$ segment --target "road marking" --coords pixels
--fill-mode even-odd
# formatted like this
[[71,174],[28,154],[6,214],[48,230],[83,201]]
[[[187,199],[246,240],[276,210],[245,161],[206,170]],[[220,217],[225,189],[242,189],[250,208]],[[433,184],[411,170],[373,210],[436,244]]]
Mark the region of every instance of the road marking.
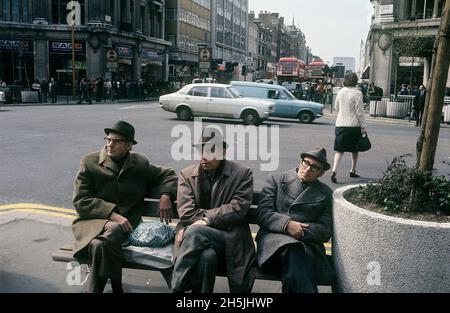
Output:
[[57,207],[50,206],[41,204],[29,203],[18,203],[14,204],[0,205],[0,211],[4,210],[17,209],[34,209],[47,210],[61,212],[73,214],[76,214],[74,210],[73,209],[69,209]]
[[60,217],[70,219],[72,220],[75,219],[75,216],[62,213],[59,213],[47,211],[36,209],[29,209],[21,208],[19,209],[13,209],[6,211],[0,212],[0,215],[6,214],[14,212],[26,212],[39,215],[44,215],[56,217]]
[[155,106],[145,105],[135,105],[133,106],[129,106],[120,108],[120,110],[138,109],[141,108],[155,108]]
[[[49,206],[41,204],[25,203],[18,203],[15,204],[0,205],[0,215],[1,215],[13,212],[28,212],[34,214],[45,215],[70,219],[75,219],[76,215],[76,211],[64,208]],[[328,255],[331,250],[331,243],[328,242],[324,244]],[[153,220],[157,220],[157,218],[145,218],[144,216],[143,220],[146,221]],[[255,239],[256,233],[252,232],[252,237]],[[171,226],[176,226],[176,223],[170,223]]]

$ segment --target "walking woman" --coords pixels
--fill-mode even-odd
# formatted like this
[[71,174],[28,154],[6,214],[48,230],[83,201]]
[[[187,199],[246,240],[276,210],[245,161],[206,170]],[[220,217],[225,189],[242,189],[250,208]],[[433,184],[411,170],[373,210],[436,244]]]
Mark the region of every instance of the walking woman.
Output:
[[358,80],[356,73],[350,73],[345,76],[344,87],[338,92],[336,100],[335,108],[338,112],[336,123],[335,132],[334,150],[336,151],[333,164],[331,180],[333,183],[337,183],[336,173],[344,153],[349,151],[351,154],[351,164],[350,177],[355,178],[361,177],[356,172],[356,167],[358,159],[358,152],[356,146],[358,141],[366,131],[365,127],[364,114],[363,93],[356,88]]

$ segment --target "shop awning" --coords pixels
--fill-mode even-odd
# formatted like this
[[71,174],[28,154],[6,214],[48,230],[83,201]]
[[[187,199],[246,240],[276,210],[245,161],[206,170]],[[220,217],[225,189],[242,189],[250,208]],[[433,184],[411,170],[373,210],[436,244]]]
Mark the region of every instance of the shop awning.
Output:
[[162,62],[156,61],[146,61],[142,63],[141,62],[141,66],[144,66],[142,67],[149,65],[163,67],[163,66]]

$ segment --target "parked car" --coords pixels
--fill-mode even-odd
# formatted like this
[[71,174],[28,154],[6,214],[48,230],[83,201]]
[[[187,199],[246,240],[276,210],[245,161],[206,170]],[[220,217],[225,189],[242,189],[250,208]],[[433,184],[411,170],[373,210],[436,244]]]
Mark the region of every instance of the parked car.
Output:
[[229,85],[203,83],[205,84],[191,84],[186,86],[174,93],[162,96],[159,99],[160,107],[169,112],[175,112],[179,120],[189,120],[196,116],[209,117],[215,117],[237,119],[242,119],[245,124],[257,125],[269,117],[269,115],[273,112],[275,105],[273,101],[250,98],[243,98],[236,89]]
[[192,84],[205,83],[217,83],[216,79],[210,78],[194,78],[192,82]]
[[285,88],[281,86],[266,84],[237,81],[233,81],[230,83],[243,97],[249,97],[267,99],[273,100],[275,103],[275,112],[271,114],[271,117],[292,118],[298,119],[301,123],[311,123],[317,118],[319,118],[323,116],[324,105],[319,103],[309,101],[299,100],[295,97]]
[[278,85],[278,84],[277,80],[271,79],[261,79],[254,81],[257,83],[261,83],[274,85]]
[[6,102],[6,93],[4,91],[0,91],[0,106]]

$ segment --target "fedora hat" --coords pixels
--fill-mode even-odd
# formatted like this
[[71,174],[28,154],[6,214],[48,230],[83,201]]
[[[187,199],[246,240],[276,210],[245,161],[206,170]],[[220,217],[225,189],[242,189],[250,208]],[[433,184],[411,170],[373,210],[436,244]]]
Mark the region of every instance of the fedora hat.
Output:
[[208,126],[203,129],[201,138],[200,139],[197,143],[192,145],[194,147],[199,148],[206,144],[212,144],[216,145],[221,143],[224,149],[228,148],[229,145],[224,141],[223,136],[223,135],[220,129],[215,127]]
[[130,124],[124,121],[118,121],[110,128],[105,128],[104,130],[107,135],[112,132],[117,133],[123,136],[135,145],[137,144],[136,140],[134,138],[135,134],[135,130],[133,126]]
[[317,148],[317,149],[307,152],[301,154],[301,158],[308,157],[312,158],[322,163],[325,171],[330,169],[331,166],[330,165],[327,160],[326,150],[323,148]]

